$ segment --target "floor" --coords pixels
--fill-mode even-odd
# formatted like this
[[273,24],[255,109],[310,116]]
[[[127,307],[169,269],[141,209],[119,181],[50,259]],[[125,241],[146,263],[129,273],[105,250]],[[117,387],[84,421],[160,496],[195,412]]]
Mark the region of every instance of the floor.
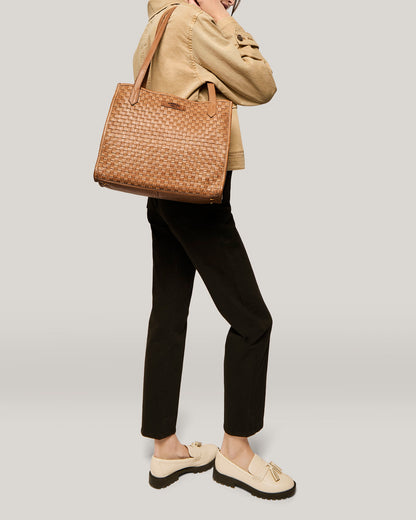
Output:
[[[139,436],[142,358],[133,337],[121,338],[116,351],[110,339],[94,349],[70,348],[71,337],[59,355],[50,343],[35,351],[14,349],[15,378],[2,379],[7,393],[2,393],[1,515],[8,520],[28,518],[57,519],[135,519],[146,513],[155,518],[211,518],[229,514],[243,519],[275,514],[286,520],[306,518],[314,514],[321,519],[367,518],[389,519],[403,512],[410,519],[415,508],[413,499],[416,426],[413,379],[404,377],[412,373],[412,364],[401,361],[403,379],[398,380],[397,360],[379,354],[376,362],[368,358],[357,359],[357,350],[338,349],[337,355],[317,349],[314,356],[299,358],[297,347],[270,351],[265,427],[250,439],[253,449],[268,461],[272,460],[297,481],[297,492],[294,497],[276,502],[258,499],[239,489],[222,486],[213,481],[212,472],[184,475],[174,484],[164,490],[155,490],[148,485],[149,460],[152,453],[152,440]],[[194,348],[188,350],[185,359],[177,433],[183,444],[196,440],[220,444],[222,429],[222,383],[221,346],[208,348],[214,336],[220,338],[227,328],[220,329],[204,340],[190,330]]]

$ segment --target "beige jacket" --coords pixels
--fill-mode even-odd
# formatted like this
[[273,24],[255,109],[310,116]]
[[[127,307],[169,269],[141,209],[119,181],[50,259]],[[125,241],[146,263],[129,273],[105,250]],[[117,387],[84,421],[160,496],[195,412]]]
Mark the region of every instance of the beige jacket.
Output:
[[166,0],[149,0],[147,6],[149,19],[133,57],[133,71],[135,80],[153,41],[159,20],[165,10],[174,5],[178,5],[169,20],[164,34],[150,66],[146,85],[148,89],[171,94],[192,100],[203,101],[208,100],[206,81],[215,83],[218,98],[230,99],[233,103],[230,146],[227,170],[245,169],[245,157],[236,105],[252,106],[267,103],[274,95],[277,89],[271,68],[260,52],[259,47],[251,34],[245,31],[233,17],[229,16],[222,18],[216,23],[211,16],[197,6],[189,3],[185,0],[172,1]]

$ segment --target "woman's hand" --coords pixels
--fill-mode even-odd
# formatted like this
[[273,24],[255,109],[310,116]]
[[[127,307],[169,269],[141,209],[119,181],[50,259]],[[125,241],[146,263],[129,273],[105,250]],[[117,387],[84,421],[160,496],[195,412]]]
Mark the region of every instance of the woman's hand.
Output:
[[226,10],[226,9],[221,0],[188,0],[188,4],[193,4],[198,6],[208,14],[217,22],[220,18],[227,16],[231,16]]

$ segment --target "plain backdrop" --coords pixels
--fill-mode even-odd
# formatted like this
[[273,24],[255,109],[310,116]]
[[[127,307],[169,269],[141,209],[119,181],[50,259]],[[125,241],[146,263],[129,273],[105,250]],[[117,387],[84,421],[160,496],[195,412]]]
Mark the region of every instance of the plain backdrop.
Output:
[[[25,0],[2,5],[1,40],[1,255],[0,474],[2,519],[77,519],[194,518],[234,515],[246,520],[260,514],[300,520],[315,514],[322,519],[411,517],[416,513],[413,499],[416,421],[415,416],[415,176],[416,98],[414,4],[412,0],[307,1],[243,0],[234,17],[253,35],[274,72],[278,91],[266,106],[238,107],[246,157],[246,169],[233,172],[231,195],[232,211],[273,319],[264,428],[250,440],[259,455],[278,464],[297,481],[297,495],[284,501],[267,501],[213,482],[211,472],[181,477],[176,484],[157,492],[146,482],[154,443],[140,435],[143,360],[151,297],[151,233],[146,217],[146,198],[101,188],[93,180],[93,170],[109,105],[117,82],[133,82],[132,56],[147,21],[147,1],[85,1],[59,2]],[[189,318],[177,433],[183,444],[197,440],[221,444],[223,412],[222,367],[225,337],[229,326],[219,314],[197,274]]]

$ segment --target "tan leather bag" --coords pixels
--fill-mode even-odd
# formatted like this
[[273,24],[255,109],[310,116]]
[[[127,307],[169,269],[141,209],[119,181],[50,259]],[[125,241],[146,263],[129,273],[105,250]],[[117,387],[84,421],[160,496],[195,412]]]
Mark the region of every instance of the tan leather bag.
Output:
[[207,81],[208,101],[193,101],[176,96],[146,89],[147,75],[151,60],[159,44],[175,6],[162,15],[157,28],[155,39],[139,72],[134,84],[118,83],[109,109],[102,136],[94,172],[94,180],[101,186],[135,194],[164,199],[196,203],[221,203],[225,181],[231,129],[232,100],[217,99],[215,85]]

